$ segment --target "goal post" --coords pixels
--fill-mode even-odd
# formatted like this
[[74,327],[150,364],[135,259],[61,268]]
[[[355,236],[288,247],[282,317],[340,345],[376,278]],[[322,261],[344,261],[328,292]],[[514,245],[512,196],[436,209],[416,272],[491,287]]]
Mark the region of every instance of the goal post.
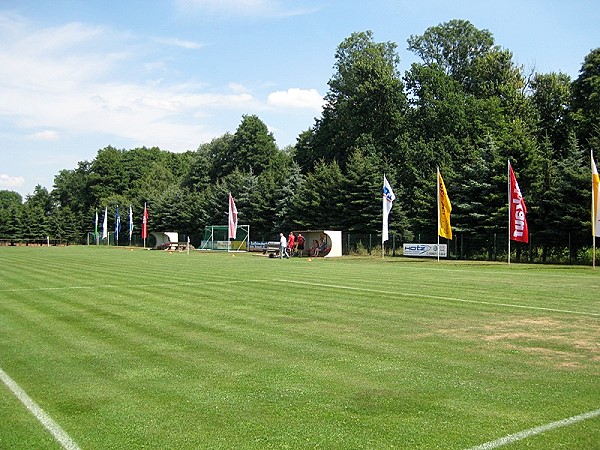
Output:
[[249,251],[249,225],[238,225],[236,229],[236,238],[230,240],[228,237],[229,227],[226,225],[209,225],[204,230],[204,236],[201,243],[200,250],[226,251],[229,252],[245,252]]

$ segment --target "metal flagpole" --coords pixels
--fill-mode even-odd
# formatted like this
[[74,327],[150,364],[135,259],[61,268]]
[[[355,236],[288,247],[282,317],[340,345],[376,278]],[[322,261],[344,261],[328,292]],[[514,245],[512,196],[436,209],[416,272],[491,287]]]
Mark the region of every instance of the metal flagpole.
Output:
[[437,194],[437,229],[438,227],[437,234],[437,260],[439,263],[440,257],[440,236],[439,232],[440,224],[440,183],[439,184],[440,176],[439,167],[436,167],[436,184],[437,190],[436,188]]
[[511,161],[507,160],[507,175],[508,197],[508,259],[508,263],[510,266],[511,254],[511,238],[510,234],[511,226],[511,193],[510,170],[510,162]]
[[591,221],[592,225],[593,245],[593,253],[592,257],[593,261],[593,267],[595,270],[596,264],[596,229],[595,231],[596,223],[596,210],[597,200],[596,198],[597,194],[597,190],[595,184],[595,172],[597,172],[597,168],[595,171],[595,164],[593,154],[593,150],[590,150],[591,161],[592,179],[592,185],[591,208]]
[[[382,250],[381,255],[383,260],[384,258],[385,244],[384,237],[385,229],[384,231],[385,225],[385,224],[382,220]],[[385,204],[386,200],[385,193],[385,184],[386,176],[384,172],[384,192],[382,198],[383,198],[382,203],[383,203],[382,208],[382,214],[385,214],[385,210],[386,206]]]

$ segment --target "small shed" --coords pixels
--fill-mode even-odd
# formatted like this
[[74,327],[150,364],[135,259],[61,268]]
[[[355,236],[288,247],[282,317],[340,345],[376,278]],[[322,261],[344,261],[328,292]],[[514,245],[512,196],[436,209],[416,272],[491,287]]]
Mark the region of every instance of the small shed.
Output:
[[312,247],[315,240],[320,243],[325,240],[329,250],[323,257],[342,257],[342,231],[330,230],[301,230],[293,232],[296,237],[300,234],[304,235],[305,241],[304,254],[309,256],[311,247]]

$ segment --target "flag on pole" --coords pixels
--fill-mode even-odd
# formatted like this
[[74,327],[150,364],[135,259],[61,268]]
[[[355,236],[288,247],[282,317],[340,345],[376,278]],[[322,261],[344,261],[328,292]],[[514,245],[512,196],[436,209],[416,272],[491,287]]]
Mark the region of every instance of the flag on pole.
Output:
[[129,207],[129,238],[130,244],[131,244],[133,229],[134,228],[133,221],[133,214],[131,204]]
[[98,244],[99,235],[98,232],[98,211],[96,207],[95,212],[95,229],[94,236],[96,244]]
[[452,230],[450,222],[450,216],[452,208],[441,173],[437,167],[438,200],[438,235],[447,239],[452,240]]
[[116,208],[115,225],[115,233],[114,231],[116,245],[118,245],[119,233],[121,229],[121,224],[118,206],[117,204]]
[[384,174],[383,187],[383,192],[382,196],[383,200],[383,213],[382,236],[382,244],[389,239],[389,235],[388,224],[389,214],[393,206],[393,202],[396,198],[394,193],[385,175]]
[[148,227],[147,229],[148,221],[148,212],[147,207],[145,202],[144,207],[142,223],[142,239],[144,239],[145,240],[148,236]]
[[591,151],[591,158],[592,180],[592,206],[591,210],[592,218],[592,236],[600,236],[600,207],[599,209],[600,201],[600,178],[594,159],[593,155],[593,151]]
[[103,222],[102,239],[106,239],[108,236],[108,223],[107,212],[107,208],[105,208],[104,216],[103,218]]
[[509,199],[510,239],[519,242],[528,243],[528,227],[526,217],[527,209],[512,167],[509,161]]
[[235,239],[237,230],[238,220],[238,212],[234,200],[230,192],[229,195],[229,221],[228,219],[229,228],[228,239]]

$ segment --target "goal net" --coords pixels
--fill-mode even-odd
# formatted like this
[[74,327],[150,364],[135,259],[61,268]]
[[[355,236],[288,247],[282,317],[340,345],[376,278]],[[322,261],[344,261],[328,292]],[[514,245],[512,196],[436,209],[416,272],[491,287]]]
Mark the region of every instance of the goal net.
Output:
[[214,225],[205,227],[204,236],[201,243],[200,250],[228,251],[231,252],[244,252],[249,250],[249,225],[238,225],[236,231],[236,238],[232,240],[228,239],[228,231],[229,229],[227,225],[220,226]]

